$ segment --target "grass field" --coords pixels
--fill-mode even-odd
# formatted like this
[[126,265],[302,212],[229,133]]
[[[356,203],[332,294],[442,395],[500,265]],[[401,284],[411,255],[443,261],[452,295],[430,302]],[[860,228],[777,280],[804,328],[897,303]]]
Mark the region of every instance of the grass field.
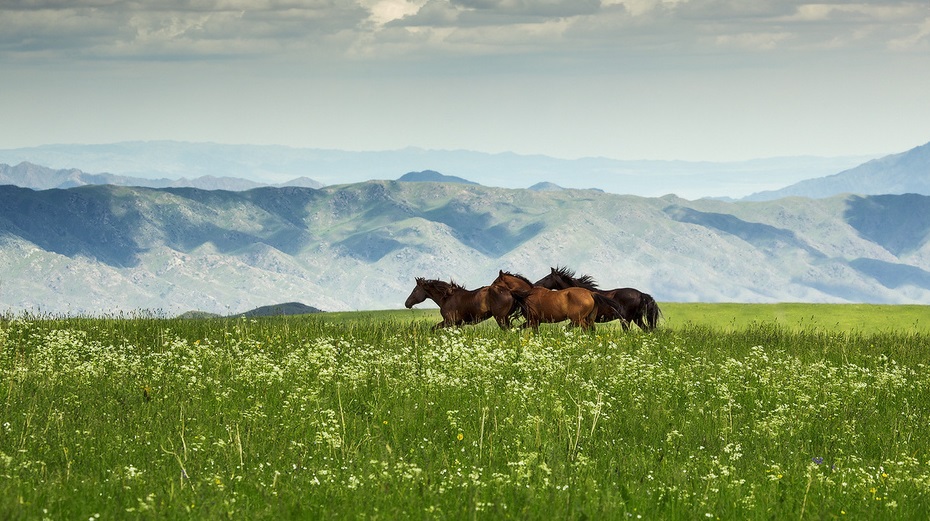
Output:
[[399,519],[926,519],[930,514],[930,362],[926,306],[663,304],[664,322],[651,334],[602,325],[592,334],[550,325],[539,332],[500,331],[492,324],[435,332],[436,310],[340,313],[278,318],[185,320],[150,317],[90,318],[8,317],[0,322],[0,519],[332,518]]

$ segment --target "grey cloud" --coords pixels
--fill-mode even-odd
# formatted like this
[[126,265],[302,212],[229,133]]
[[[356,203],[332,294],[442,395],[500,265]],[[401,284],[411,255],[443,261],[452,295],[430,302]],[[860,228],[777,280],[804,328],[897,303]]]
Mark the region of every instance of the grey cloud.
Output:
[[0,3],[0,53],[8,56],[24,53],[28,56],[44,56],[57,52],[72,57],[124,57],[158,55],[184,57],[260,53],[272,48],[280,49],[313,47],[315,42],[345,31],[355,31],[369,16],[369,12],[353,1],[241,0],[174,0],[150,2],[85,0],[53,1],[14,0]]
[[430,0],[416,14],[395,21],[390,25],[397,26],[473,27],[490,26],[503,26],[522,23],[538,23],[554,20],[595,14],[602,8],[599,0]]
[[459,6],[481,12],[491,12],[501,15],[515,15],[541,17],[566,17],[592,14],[598,11],[601,6],[600,0],[450,0],[453,5]]
[[508,54],[557,52],[561,53],[616,52],[701,52],[710,48],[744,52],[748,50],[843,48],[927,48],[925,2],[893,0],[857,4],[838,0],[814,3],[782,0],[689,0],[675,3],[644,0],[634,0],[640,9],[632,10],[614,2],[604,6],[600,0],[429,0],[414,14],[380,26],[372,22],[371,13],[355,0],[0,0],[0,59],[41,59],[46,57],[203,59],[277,52],[335,60],[348,55],[373,59],[387,53]]

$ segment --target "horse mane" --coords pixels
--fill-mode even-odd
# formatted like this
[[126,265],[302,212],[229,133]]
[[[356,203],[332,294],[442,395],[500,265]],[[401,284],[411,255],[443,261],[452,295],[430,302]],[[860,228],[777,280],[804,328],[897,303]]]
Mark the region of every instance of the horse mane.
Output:
[[420,277],[416,277],[417,283],[421,285],[440,289],[441,291],[448,292],[454,289],[466,289],[452,280],[448,282],[435,279],[427,279]]
[[598,288],[598,286],[594,278],[590,275],[583,275],[577,278],[575,272],[567,267],[561,267],[557,266],[554,269],[556,273],[562,277],[572,281],[574,286],[581,287],[590,290],[594,290]]
[[510,272],[501,270],[501,272],[505,275],[511,276],[519,279],[525,282],[531,286],[535,285],[524,276],[523,275]]

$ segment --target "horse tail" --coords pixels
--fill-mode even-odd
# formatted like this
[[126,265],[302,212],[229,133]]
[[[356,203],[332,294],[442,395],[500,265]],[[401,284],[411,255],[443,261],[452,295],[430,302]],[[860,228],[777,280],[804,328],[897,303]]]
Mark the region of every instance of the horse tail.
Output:
[[520,316],[527,317],[529,312],[528,306],[526,301],[529,294],[529,292],[521,291],[510,291],[513,301],[509,314],[510,320],[520,317]]
[[648,330],[654,330],[657,326],[662,313],[657,303],[651,295],[644,293],[643,292],[642,297],[641,311],[642,310]]

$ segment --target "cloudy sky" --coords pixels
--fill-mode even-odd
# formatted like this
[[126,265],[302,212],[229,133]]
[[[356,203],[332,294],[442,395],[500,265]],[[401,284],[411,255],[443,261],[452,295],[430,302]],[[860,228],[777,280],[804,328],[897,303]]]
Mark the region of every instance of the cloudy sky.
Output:
[[391,150],[408,146],[549,155],[564,158],[599,156],[621,159],[672,159],[726,161],[790,155],[841,156],[900,152],[930,141],[930,0],[883,0],[870,2],[763,0],[0,0],[0,149],[56,143],[97,143],[161,139],[357,150]]

